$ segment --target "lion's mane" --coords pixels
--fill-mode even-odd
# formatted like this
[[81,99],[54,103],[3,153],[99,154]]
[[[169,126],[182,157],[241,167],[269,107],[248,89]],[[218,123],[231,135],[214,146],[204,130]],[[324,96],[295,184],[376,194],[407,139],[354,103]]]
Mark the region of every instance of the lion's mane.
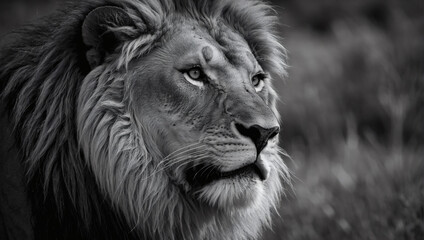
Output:
[[[257,231],[269,222],[270,214],[266,206],[258,211],[241,214],[229,219],[227,213],[217,213],[210,224],[212,228],[203,228],[203,217],[209,214],[207,209],[202,216],[193,215],[191,206],[181,201],[181,192],[168,190],[169,182],[163,173],[158,172],[152,163],[154,159],[160,157],[148,136],[148,129],[138,135],[134,129],[138,123],[128,106],[131,101],[128,97],[123,78],[118,71],[124,71],[132,59],[142,57],[162,41],[161,37],[172,25],[166,17],[176,11],[205,24],[219,18],[244,37],[264,69],[277,74],[284,74],[284,50],[271,32],[275,21],[271,9],[265,4],[254,1],[185,1],[130,0],[118,1],[108,0],[104,1],[84,1],[71,4],[65,9],[10,34],[4,42],[0,56],[0,82],[2,102],[6,106],[25,170],[27,191],[31,204],[35,235],[40,239],[131,239],[135,237],[161,239],[191,239],[197,236],[215,239],[257,237]],[[86,59],[86,47],[81,36],[81,25],[88,13],[97,7],[107,5],[120,7],[129,13],[137,28],[133,29],[117,28],[112,30],[133,36],[134,40],[125,42],[120,49],[120,55],[113,61],[90,73],[90,66]],[[280,183],[275,183],[274,192],[270,193],[271,203],[276,203],[281,189]],[[85,88],[81,88],[84,77],[93,80]],[[140,37],[145,23],[150,32]],[[105,160],[87,163],[86,157]],[[107,164],[107,171],[102,171],[98,164]],[[78,105],[80,97],[86,104]],[[218,28],[215,34],[220,34]]]

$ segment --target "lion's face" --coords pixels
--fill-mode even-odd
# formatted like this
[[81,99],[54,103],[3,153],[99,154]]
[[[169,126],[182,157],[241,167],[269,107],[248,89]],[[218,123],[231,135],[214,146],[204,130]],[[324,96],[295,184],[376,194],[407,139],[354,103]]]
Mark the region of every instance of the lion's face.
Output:
[[163,158],[159,169],[163,169],[174,184],[181,188],[191,197],[205,203],[219,208],[246,207],[265,197],[268,186],[279,179],[274,161],[278,161],[276,147],[279,125],[272,102],[274,101],[268,75],[258,63],[244,39],[229,29],[220,34],[218,41],[212,38],[206,30],[194,25],[186,25],[174,33],[168,42],[155,50],[147,57],[133,62],[132,71],[128,73],[131,84],[130,88],[131,103],[135,116],[143,127],[149,130],[149,134]]

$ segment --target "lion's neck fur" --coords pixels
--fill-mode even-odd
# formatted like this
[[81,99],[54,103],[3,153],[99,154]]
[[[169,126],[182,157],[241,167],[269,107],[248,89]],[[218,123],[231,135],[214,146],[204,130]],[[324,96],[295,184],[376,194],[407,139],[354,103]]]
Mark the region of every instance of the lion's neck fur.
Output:
[[[128,10],[135,18],[149,11],[149,21],[161,20],[174,9],[194,11],[196,3],[185,5],[185,1],[175,1],[174,6],[168,1],[132,1],[95,0],[73,4],[64,11],[44,19],[40,23],[26,27],[10,35],[0,54],[0,84],[2,101],[8,110],[22,158],[26,174],[27,192],[31,201],[35,235],[40,239],[130,239],[140,237],[146,239],[243,239],[257,237],[261,228],[269,222],[271,205],[260,202],[256,211],[230,211],[209,209],[187,199],[180,190],[172,185],[162,171],[158,171],[156,164],[162,156],[149,146],[148,134],[142,129],[149,127],[136,122],[129,106],[131,99],[125,96],[124,79],[119,74],[112,77],[107,72],[126,65],[134,57],[138,57],[149,50],[144,38],[126,44],[122,49],[122,56],[105,69],[100,67],[87,76],[90,71],[80,33],[81,22],[93,8],[103,5],[116,5]],[[222,6],[209,6],[215,18],[224,11],[234,11],[239,15],[249,11],[251,25],[261,31],[238,30],[249,32],[251,44],[258,46],[257,52],[266,56],[258,56],[265,69],[276,69],[280,73],[284,72],[283,49],[265,26],[271,25],[273,18],[267,15],[265,5],[250,3],[250,8],[238,6],[228,1],[221,1]],[[199,17],[208,5],[205,1],[202,9],[192,15]],[[270,198],[278,198],[279,192],[272,192]],[[266,39],[271,44],[254,44]],[[89,111],[84,107],[99,108],[99,111]],[[94,80],[81,87],[86,78]],[[264,19],[262,25],[257,23],[257,18]],[[135,134],[135,128],[142,131],[139,135]],[[84,91],[99,91],[86,95]],[[101,90],[100,85],[107,87],[107,91]],[[250,24],[238,22],[235,26]]]

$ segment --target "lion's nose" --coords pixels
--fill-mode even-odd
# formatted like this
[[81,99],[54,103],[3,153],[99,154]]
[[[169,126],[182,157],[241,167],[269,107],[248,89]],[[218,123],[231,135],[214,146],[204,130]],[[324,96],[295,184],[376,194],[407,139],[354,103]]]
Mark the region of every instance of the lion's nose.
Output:
[[236,122],[235,126],[238,132],[242,135],[247,137],[251,139],[255,145],[257,150],[257,154],[259,155],[259,154],[267,144],[268,140],[273,138],[274,137],[279,133],[280,129],[278,126],[273,127],[269,128],[265,128],[258,125],[257,124],[246,127],[242,124]]

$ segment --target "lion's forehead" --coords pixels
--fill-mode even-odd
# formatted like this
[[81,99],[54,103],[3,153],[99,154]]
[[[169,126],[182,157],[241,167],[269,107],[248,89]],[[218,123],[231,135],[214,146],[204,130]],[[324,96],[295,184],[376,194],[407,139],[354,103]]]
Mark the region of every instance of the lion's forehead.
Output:
[[259,66],[258,62],[251,49],[244,38],[241,35],[227,27],[220,26],[219,29],[214,30],[203,28],[197,25],[194,25],[189,27],[183,27],[173,39],[174,39],[175,48],[179,55],[190,55],[196,58],[204,65],[208,65],[226,69],[230,66],[238,68],[244,68],[249,71],[255,71]]
[[231,63],[236,66],[244,66],[248,68],[255,68],[258,63],[245,39],[239,34],[233,31],[228,28],[223,29],[215,38],[220,47],[220,49],[227,59]]

